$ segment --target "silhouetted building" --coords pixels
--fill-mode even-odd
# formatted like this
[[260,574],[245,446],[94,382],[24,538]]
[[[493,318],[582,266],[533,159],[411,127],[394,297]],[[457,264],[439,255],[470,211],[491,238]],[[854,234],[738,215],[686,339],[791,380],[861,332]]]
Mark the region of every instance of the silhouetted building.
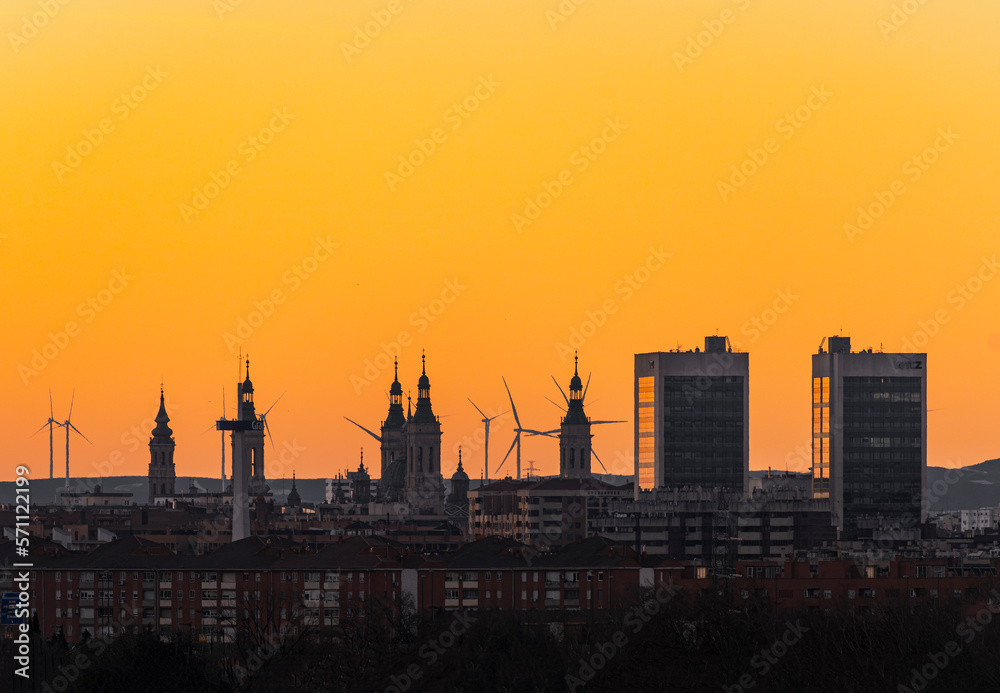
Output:
[[363,450],[362,457],[360,461],[358,471],[351,473],[349,471],[348,476],[352,481],[351,488],[351,499],[354,503],[361,504],[366,504],[370,502],[371,498],[371,481],[368,473],[364,466],[363,459]]
[[463,505],[468,505],[468,495],[470,484],[470,480],[463,468],[461,447],[460,446],[458,465],[456,472],[451,476],[451,484],[452,490],[450,495],[447,500],[448,504]]
[[293,469],[293,475],[292,488],[287,498],[286,505],[293,508],[297,507],[301,505],[301,496],[297,490],[295,473]]
[[874,353],[870,350],[852,353],[849,337],[829,337],[827,352],[821,348],[812,358],[813,392],[813,466],[812,492],[815,498],[830,498],[833,523],[841,529],[841,538],[852,539],[859,536],[859,520],[879,518],[881,524],[897,524],[908,530],[925,521],[926,447],[926,353]]
[[380,496],[383,501],[397,500],[401,498],[406,484],[407,473],[406,454],[407,450],[406,433],[407,417],[404,413],[402,405],[402,389],[398,377],[398,360],[394,364],[394,379],[389,392],[389,408],[386,419],[382,423],[380,441],[381,462],[380,479]]
[[566,414],[561,421],[559,438],[560,450],[560,476],[564,478],[575,477],[589,477],[591,473],[592,442],[591,423],[584,411],[584,388],[578,372],[578,357],[574,357],[574,374],[570,383],[570,392]]
[[166,412],[163,390],[161,385],[160,407],[155,418],[156,426],[152,431],[149,442],[150,460],[148,471],[148,480],[149,486],[148,503],[152,505],[162,501],[165,497],[175,495],[175,469],[174,458],[175,442],[172,436],[172,429],[168,426],[169,418]]
[[725,336],[710,336],[705,338],[705,352],[697,350],[635,354],[635,448],[636,498],[640,489],[677,486],[700,486],[708,488],[725,488],[747,492],[749,472],[748,353],[733,353]]
[[441,425],[439,419],[433,413],[430,396],[430,381],[426,374],[425,357],[422,356],[422,374],[418,381],[418,397],[416,410],[406,423],[407,456],[406,499],[409,504],[418,511],[444,514],[444,488],[440,465],[441,441]]

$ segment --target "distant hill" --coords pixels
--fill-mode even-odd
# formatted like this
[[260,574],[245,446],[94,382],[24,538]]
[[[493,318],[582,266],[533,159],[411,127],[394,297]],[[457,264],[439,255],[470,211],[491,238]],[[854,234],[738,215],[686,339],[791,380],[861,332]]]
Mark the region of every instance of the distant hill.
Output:
[[[994,459],[956,470],[951,470],[939,467],[928,467],[927,479],[930,510],[956,510],[1000,506],[1000,459]],[[71,478],[70,485],[73,492],[90,491],[99,483],[105,491],[133,492],[133,504],[142,505],[148,502],[148,482],[146,476],[120,476],[103,478]],[[66,481],[60,479],[32,479],[30,487],[32,504],[53,504],[56,500],[58,491],[64,487]],[[325,502],[325,478],[296,478],[296,486],[303,501],[316,503]],[[177,477],[178,491],[185,490],[193,483],[200,489],[215,492],[220,491],[220,478],[200,477]],[[268,480],[274,499],[284,501],[291,489],[291,479]],[[0,504],[12,504],[15,497],[15,486],[13,482],[0,482]],[[631,476],[594,475],[609,483],[619,485],[633,481]],[[751,470],[751,476],[758,477],[767,474],[766,470]],[[470,488],[478,488],[481,479],[471,479]],[[446,488],[450,487],[450,481],[445,479]]]

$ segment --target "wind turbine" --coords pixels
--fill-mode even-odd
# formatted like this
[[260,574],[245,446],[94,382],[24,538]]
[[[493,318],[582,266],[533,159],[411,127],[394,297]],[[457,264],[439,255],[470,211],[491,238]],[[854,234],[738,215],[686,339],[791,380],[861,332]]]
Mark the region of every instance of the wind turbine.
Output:
[[512,407],[512,412],[514,416],[516,425],[514,439],[503,460],[497,469],[497,474],[516,445],[517,449],[516,458],[516,467],[517,479],[521,479],[521,432],[532,434],[545,435],[542,432],[531,429],[522,428],[519,419],[509,388],[504,378],[502,378]]
[[260,415],[260,419],[264,424],[266,433],[268,437],[272,443],[272,449],[275,449],[275,445],[272,437],[269,430],[266,418],[267,415],[281,399],[285,393],[282,394],[264,413]]
[[50,455],[50,479],[54,479],[54,453],[53,430],[53,425],[58,426],[63,426],[63,424],[54,419],[52,396],[50,387],[49,391],[50,399],[50,416],[45,424],[36,431],[33,436],[42,431],[47,425],[49,429]]
[[[591,426],[596,425],[616,423],[623,423],[626,421],[620,420],[600,420],[596,421],[590,421]],[[553,375],[552,379],[562,395],[567,406],[569,405],[569,399]],[[561,429],[553,429],[553,430],[530,434],[533,435],[545,435],[549,437],[559,437],[553,434],[557,433]],[[601,466],[605,473],[609,473],[595,450],[591,446],[591,452]],[[581,398],[581,406],[585,400],[592,374],[588,374],[588,379]],[[565,412],[565,408],[550,399],[548,400]]]
[[506,412],[501,412],[501,413],[492,417],[488,417],[470,398],[468,398],[470,402],[483,417],[482,421],[485,425],[485,439],[484,462],[485,483],[489,485],[488,462],[489,436],[490,422],[495,419],[504,414]]
[[90,444],[94,444],[71,423],[71,417],[73,405],[75,398],[75,388],[71,397],[71,403],[66,421],[61,424],[66,429],[66,488],[69,489],[70,470],[69,463],[70,441],[70,429],[76,432]]
[[347,417],[343,417],[348,421],[364,431],[381,443],[382,441],[381,437],[370,430],[366,428],[360,424],[352,420]]

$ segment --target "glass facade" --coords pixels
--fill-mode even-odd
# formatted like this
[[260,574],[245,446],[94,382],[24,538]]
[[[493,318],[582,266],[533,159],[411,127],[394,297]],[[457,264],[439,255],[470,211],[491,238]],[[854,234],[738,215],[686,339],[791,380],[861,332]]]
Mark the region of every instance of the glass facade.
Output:
[[638,378],[638,445],[639,449],[638,460],[638,485],[644,489],[650,489],[655,486],[655,378],[651,376]]
[[909,514],[919,520],[921,492],[923,415],[922,381],[920,377],[859,377],[843,378],[843,494],[845,530],[855,527],[858,517],[880,515],[901,518]]
[[681,376],[664,376],[662,380],[663,454],[663,486],[688,486],[721,487],[743,490],[744,444],[744,376]]
[[830,490],[830,379],[826,377],[813,377],[813,396],[812,400],[813,410],[812,435],[812,489],[814,498],[829,498]]

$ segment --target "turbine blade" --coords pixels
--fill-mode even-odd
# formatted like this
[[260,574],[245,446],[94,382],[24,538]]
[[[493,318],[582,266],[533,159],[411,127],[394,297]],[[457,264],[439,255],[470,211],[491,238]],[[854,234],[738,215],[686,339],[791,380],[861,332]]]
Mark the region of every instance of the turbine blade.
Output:
[[73,405],[75,398],[75,387],[74,389],[71,398],[71,404],[69,409],[69,413],[67,418],[67,422],[71,420],[71,417]]
[[512,411],[518,428],[520,428],[520,424],[515,405],[514,405],[510,391],[508,386],[504,378],[502,378],[512,407]]
[[49,388],[50,404],[50,420],[54,420],[54,412],[52,395],[51,391],[51,387]]
[[31,437],[32,437],[43,430],[50,425],[50,422],[47,422],[41,426],[35,433],[33,433]]
[[203,435],[208,432],[212,430],[216,430],[217,426],[217,424],[212,424],[211,426],[204,431],[201,435]]
[[268,438],[272,444],[272,450],[276,449],[273,439],[273,437],[270,433],[266,418],[266,415],[261,417],[261,418],[265,426],[265,428]]
[[591,451],[597,461],[598,461],[605,473],[609,473],[605,466],[603,464],[596,452],[592,448]]
[[569,405],[569,401],[567,396],[557,381],[554,376],[551,376],[553,381],[556,385],[563,397],[566,402],[567,406]]
[[581,403],[585,402],[587,392],[589,388],[589,386],[591,379],[592,373],[589,373],[587,381],[583,394],[581,398]]
[[470,399],[472,398],[467,398],[474,407],[484,418],[484,419],[488,418],[486,414]]
[[491,421],[507,413],[507,412],[504,411],[492,417],[488,417],[487,422]]
[[[81,436],[89,443],[92,445],[94,444],[71,423],[67,421],[66,425]],[[68,430],[67,433],[68,436]]]
[[347,417],[343,417],[351,423],[360,428],[381,443],[381,437],[363,426],[352,420]]
[[564,407],[556,402],[547,397],[545,397],[545,399],[554,405],[558,407],[561,411],[566,412],[566,407]]
[[281,396],[265,411],[262,416],[265,417],[276,405],[281,399],[287,391],[283,392]]
[[591,421],[591,425],[607,424],[618,423],[623,423],[628,422],[623,420],[602,420],[598,421]]
[[515,435],[514,439],[511,445],[503,459],[498,467],[496,468],[495,473],[498,473],[500,469],[508,458],[513,450],[519,439],[520,431],[518,431]]

